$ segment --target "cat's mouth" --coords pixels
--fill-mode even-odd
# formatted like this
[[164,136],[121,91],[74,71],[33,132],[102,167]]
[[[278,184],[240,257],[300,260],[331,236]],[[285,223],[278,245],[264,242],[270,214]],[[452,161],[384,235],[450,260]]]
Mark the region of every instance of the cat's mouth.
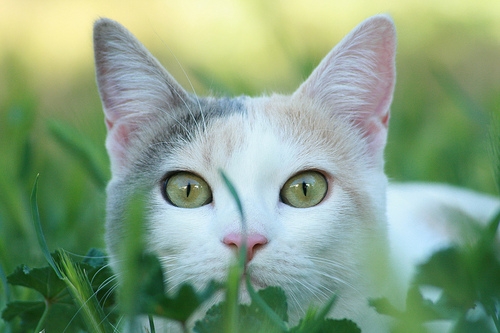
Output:
[[257,277],[253,274],[252,274],[245,269],[244,273],[242,275],[241,282],[242,286],[246,286],[248,280],[254,289],[263,289],[265,288],[269,285]]

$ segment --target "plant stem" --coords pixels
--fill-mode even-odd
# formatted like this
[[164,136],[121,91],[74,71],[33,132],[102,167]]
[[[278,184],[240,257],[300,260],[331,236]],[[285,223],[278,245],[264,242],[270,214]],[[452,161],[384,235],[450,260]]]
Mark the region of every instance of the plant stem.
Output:
[[156,332],[153,317],[154,316],[150,315],[148,317],[149,321],[150,331],[151,333],[155,333]]
[[48,300],[46,298],[45,301],[45,308],[41,317],[35,329],[34,333],[39,333],[43,331],[43,328],[45,324],[45,321],[50,309],[50,304]]

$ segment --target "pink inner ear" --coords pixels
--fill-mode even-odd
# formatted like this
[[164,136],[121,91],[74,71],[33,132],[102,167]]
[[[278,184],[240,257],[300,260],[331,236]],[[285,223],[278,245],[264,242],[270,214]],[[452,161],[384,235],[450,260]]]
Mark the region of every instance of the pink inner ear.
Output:
[[390,117],[390,112],[386,112],[385,116],[382,117],[381,121],[383,126],[386,128],[388,127],[388,125]]
[[334,112],[352,114],[353,123],[362,131],[368,145],[369,152],[378,163],[382,160],[382,153],[385,145],[395,79],[395,59],[396,38],[394,25],[388,16],[374,16],[362,23],[343,39],[325,58],[318,66],[298,91],[320,102]]
[[110,119],[106,117],[105,122],[108,132],[109,131],[111,130],[114,124]]
[[106,142],[106,147],[111,161],[111,165],[113,172],[117,171],[128,164],[127,161],[127,151],[129,150],[130,136],[133,130],[130,124],[122,123],[114,123],[106,118],[106,125],[108,128],[108,134]]

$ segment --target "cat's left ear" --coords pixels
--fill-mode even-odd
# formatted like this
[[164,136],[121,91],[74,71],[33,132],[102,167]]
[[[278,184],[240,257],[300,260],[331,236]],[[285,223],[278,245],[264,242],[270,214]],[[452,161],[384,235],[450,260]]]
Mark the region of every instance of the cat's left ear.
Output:
[[395,29],[392,19],[386,15],[377,15],[364,21],[349,34],[327,55],[304,83],[299,88],[293,95],[300,98],[305,96],[312,99],[333,112],[347,115],[361,131],[367,140],[370,152],[379,162],[383,157],[383,150],[386,140],[390,108],[395,82],[395,66],[396,36]]
[[108,130],[106,145],[110,157],[113,174],[125,170],[129,167],[132,148],[130,143],[139,136],[141,128],[147,128],[150,123],[155,121],[160,113],[169,115],[175,121],[179,109],[188,108],[195,103],[189,95],[134,36],[120,24],[110,19],[102,18],[95,22],[94,29],[94,47],[97,82],[104,110],[106,123]]

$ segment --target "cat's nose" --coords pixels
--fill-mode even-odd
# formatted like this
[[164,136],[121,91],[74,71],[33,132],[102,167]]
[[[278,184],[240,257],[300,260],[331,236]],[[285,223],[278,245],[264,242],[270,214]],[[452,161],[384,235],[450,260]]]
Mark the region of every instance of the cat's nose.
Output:
[[[246,239],[247,253],[247,264],[254,256],[256,251],[263,246],[268,243],[268,239],[264,236],[260,234],[249,234]],[[243,235],[236,233],[230,233],[223,238],[223,243],[229,246],[236,246],[239,250],[243,245]]]

